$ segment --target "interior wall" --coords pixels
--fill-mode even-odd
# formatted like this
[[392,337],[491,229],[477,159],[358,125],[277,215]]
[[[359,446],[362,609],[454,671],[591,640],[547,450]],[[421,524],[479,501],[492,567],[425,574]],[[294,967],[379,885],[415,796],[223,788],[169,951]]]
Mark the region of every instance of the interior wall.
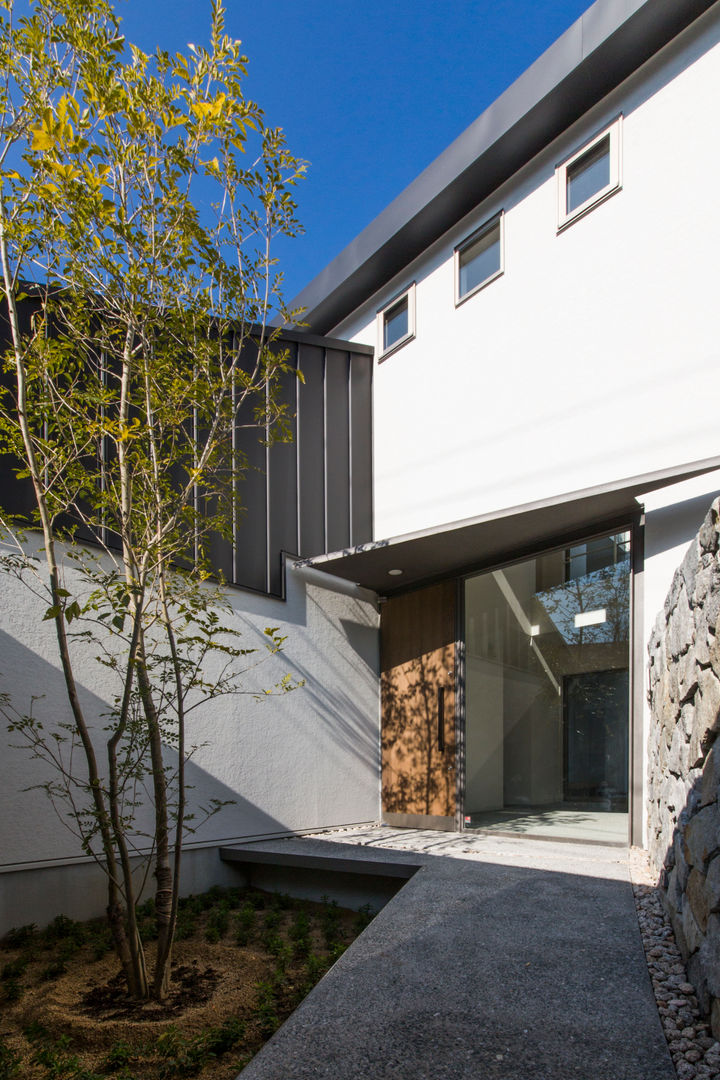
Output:
[[470,579],[465,583],[466,667],[465,807],[468,812],[501,808],[503,804],[504,741],[504,680],[503,655],[504,639],[501,597],[492,576],[481,575]]
[[496,661],[485,660],[469,654],[466,659],[466,701],[468,705],[466,718],[465,795],[465,809],[473,812],[503,808],[504,743],[504,682],[502,665]]
[[530,671],[511,670],[505,672],[505,767],[504,800],[506,806],[542,806],[562,799],[562,755],[561,728],[559,724],[559,705],[555,707],[555,716],[545,690],[546,677]]

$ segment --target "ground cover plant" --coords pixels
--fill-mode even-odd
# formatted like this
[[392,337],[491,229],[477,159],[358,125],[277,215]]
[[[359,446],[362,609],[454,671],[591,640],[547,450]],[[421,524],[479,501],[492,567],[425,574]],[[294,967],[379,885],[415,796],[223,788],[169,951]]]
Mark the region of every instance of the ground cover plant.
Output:
[[[104,919],[78,923],[60,914],[42,931],[31,925],[13,929],[2,942],[0,960],[0,1080],[167,1080],[188,1077],[210,1080],[232,1080],[373,917],[368,906],[356,912],[341,908],[330,898],[317,903],[252,889],[212,888],[208,893],[180,899],[170,995],[162,1002],[129,1000],[113,952],[110,931]],[[152,898],[138,908],[138,928],[149,953],[157,946],[157,918]]]

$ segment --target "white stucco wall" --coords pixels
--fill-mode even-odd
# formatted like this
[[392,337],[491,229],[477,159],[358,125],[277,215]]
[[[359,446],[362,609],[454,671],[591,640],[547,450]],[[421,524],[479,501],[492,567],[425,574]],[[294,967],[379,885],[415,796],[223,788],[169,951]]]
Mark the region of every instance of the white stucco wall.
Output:
[[[378,820],[379,812],[379,736],[378,617],[373,596],[316,572],[289,567],[287,574],[287,602],[229,589],[232,625],[242,633],[242,647],[262,646],[262,631],[265,626],[280,626],[287,639],[283,652],[266,661],[241,681],[245,688],[272,687],[287,671],[306,685],[288,695],[256,701],[247,695],[221,698],[191,716],[187,741],[200,746],[187,768],[191,801],[200,806],[212,798],[234,801],[190,838],[190,846],[207,846],[239,839]],[[2,747],[0,765],[0,933],[3,909],[17,912],[18,898],[10,892],[29,888],[17,872],[83,862],[80,845],[54,813],[42,791],[26,789],[48,778],[48,766],[30,759],[27,750]],[[0,691],[10,693],[16,708],[26,712],[34,695],[36,712],[49,727],[68,716],[52,623],[41,621],[44,605],[33,600],[24,587],[3,573],[0,577]],[[97,719],[111,693],[106,671],[91,660],[95,650],[89,649],[80,667],[81,694],[89,715]]]
[[[720,170],[720,141],[714,137],[716,104],[720,98],[720,13],[715,8],[647,64],[349,318],[332,333],[376,346],[375,312],[402,288],[416,281],[417,337],[375,367],[375,505],[377,538],[399,534],[718,454],[716,406],[720,389],[720,339],[717,309],[717,261],[720,248],[720,211],[713,193]],[[622,190],[558,235],[555,167],[622,112]],[[505,212],[505,273],[458,308],[454,307],[453,246],[502,208]]]

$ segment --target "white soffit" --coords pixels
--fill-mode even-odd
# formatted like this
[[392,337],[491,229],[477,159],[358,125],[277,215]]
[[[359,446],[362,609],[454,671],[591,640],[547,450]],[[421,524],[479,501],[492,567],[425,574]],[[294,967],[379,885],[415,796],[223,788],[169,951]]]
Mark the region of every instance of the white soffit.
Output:
[[643,511],[637,497],[658,489],[720,469],[720,456],[641,475],[460,521],[423,531],[371,542],[352,548],[303,560],[301,564],[353,582],[384,596],[445,577],[490,567],[531,555],[536,550],[631,521]]

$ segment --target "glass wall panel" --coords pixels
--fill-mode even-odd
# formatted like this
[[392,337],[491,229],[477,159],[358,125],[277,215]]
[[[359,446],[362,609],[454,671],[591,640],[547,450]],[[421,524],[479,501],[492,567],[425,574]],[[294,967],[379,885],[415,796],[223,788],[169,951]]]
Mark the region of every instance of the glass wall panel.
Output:
[[471,577],[465,584],[466,700],[465,827],[623,842],[627,841],[629,701],[629,606],[630,554],[629,533],[594,538],[507,568]]

